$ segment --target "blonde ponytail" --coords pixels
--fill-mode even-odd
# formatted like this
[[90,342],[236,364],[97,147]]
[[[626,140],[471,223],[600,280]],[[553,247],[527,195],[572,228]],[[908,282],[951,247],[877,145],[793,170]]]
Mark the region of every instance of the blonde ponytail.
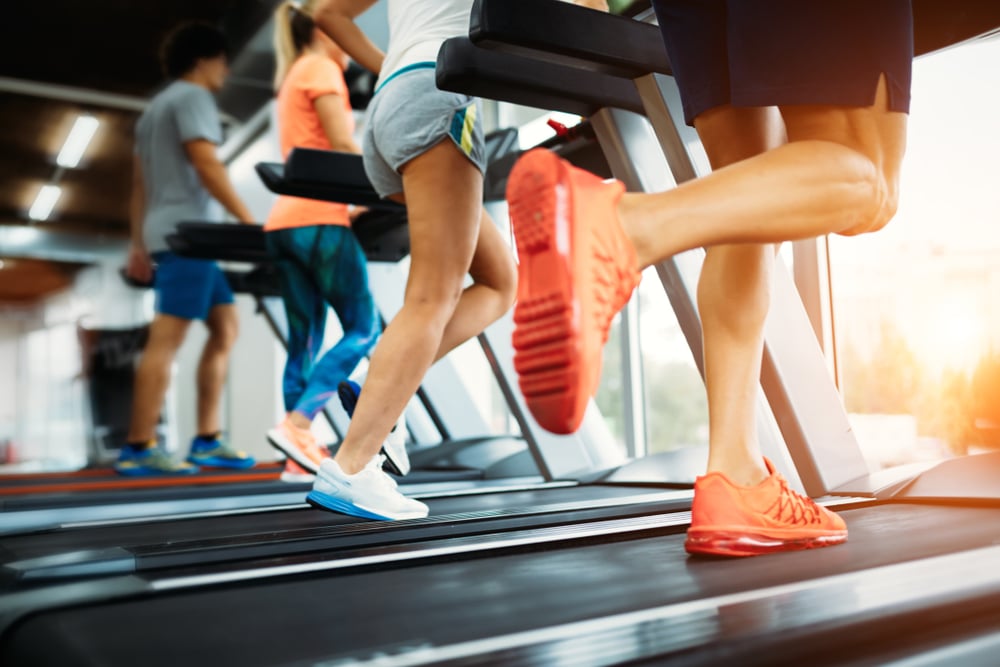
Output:
[[295,61],[301,54],[303,50],[312,40],[312,34],[315,27],[311,15],[316,0],[286,0],[279,5],[274,14],[274,50],[276,58],[276,65],[274,83],[275,90],[279,89],[285,77]]

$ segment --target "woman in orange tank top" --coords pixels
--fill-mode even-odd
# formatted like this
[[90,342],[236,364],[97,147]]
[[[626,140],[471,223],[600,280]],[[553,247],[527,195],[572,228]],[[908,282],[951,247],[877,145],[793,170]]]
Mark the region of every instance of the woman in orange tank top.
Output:
[[[368,287],[366,258],[350,227],[350,213],[348,205],[282,196],[277,200],[266,222],[268,247],[275,261],[288,322],[288,354],[282,382],[287,417],[267,435],[277,449],[301,453],[313,464],[307,472],[290,459],[282,478],[291,481],[307,477],[329,453],[317,443],[310,429],[312,421],[377,341],[379,329],[375,306]],[[285,159],[294,147],[361,153],[353,138],[354,121],[344,74],[349,58],[330,38],[315,28],[310,13],[311,1],[299,3],[285,2],[275,12],[276,87],[278,128],[282,154]],[[334,309],[344,333],[339,342],[320,357],[328,305]]]

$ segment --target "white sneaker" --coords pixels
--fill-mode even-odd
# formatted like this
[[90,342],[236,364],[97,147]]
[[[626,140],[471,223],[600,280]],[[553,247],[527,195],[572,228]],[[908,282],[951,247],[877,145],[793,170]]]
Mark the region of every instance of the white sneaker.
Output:
[[390,472],[403,477],[410,472],[411,467],[406,447],[407,431],[405,417],[401,416],[398,421],[384,441],[381,452],[386,457],[385,466]]
[[429,509],[424,503],[407,497],[399,491],[395,482],[381,469],[385,458],[379,454],[363,470],[354,475],[346,475],[332,457],[323,461],[312,490],[306,500],[314,505],[333,511],[354,516],[378,520],[397,520],[423,518],[428,515]]

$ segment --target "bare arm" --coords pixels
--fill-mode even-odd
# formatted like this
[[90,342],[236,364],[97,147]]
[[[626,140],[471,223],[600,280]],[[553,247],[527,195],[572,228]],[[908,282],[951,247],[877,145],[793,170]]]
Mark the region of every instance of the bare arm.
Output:
[[373,43],[367,37],[354,22],[355,18],[375,4],[376,0],[323,0],[312,15],[316,25],[327,34],[354,60],[362,66],[376,74],[380,73],[385,54]]
[[126,273],[135,280],[146,283],[152,279],[152,263],[145,245],[143,235],[143,227],[145,211],[145,188],[141,164],[138,156],[134,156],[129,214],[130,220],[130,235],[131,241],[127,260]]
[[211,142],[202,138],[184,143],[184,147],[188,157],[196,171],[202,184],[211,195],[229,212],[242,223],[254,223],[253,219],[249,211],[235,191],[224,166],[216,155],[216,146]]
[[337,94],[327,94],[314,99],[314,107],[321,124],[330,143],[332,150],[351,153],[361,153],[361,149],[354,141],[351,130],[351,124],[341,96]]

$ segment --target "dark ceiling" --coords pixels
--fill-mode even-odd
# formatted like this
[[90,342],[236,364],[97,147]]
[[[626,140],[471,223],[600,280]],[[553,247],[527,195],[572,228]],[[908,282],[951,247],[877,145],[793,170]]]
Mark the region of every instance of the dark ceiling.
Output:
[[[202,20],[220,24],[229,36],[234,51],[233,76],[219,97],[220,107],[231,119],[245,120],[271,96],[270,79],[273,63],[265,26],[278,0],[24,0],[6,2],[0,26],[0,225],[28,225],[27,212],[40,186],[56,177],[55,157],[77,115],[86,110],[102,121],[81,167],[58,175],[64,193],[50,221],[36,225],[39,229],[126,237],[133,127],[140,108],[162,83],[157,57],[160,40],[175,25],[186,20]],[[929,51],[972,36],[1000,23],[1000,0],[914,0],[918,51]],[[52,85],[64,87],[58,95]]]

